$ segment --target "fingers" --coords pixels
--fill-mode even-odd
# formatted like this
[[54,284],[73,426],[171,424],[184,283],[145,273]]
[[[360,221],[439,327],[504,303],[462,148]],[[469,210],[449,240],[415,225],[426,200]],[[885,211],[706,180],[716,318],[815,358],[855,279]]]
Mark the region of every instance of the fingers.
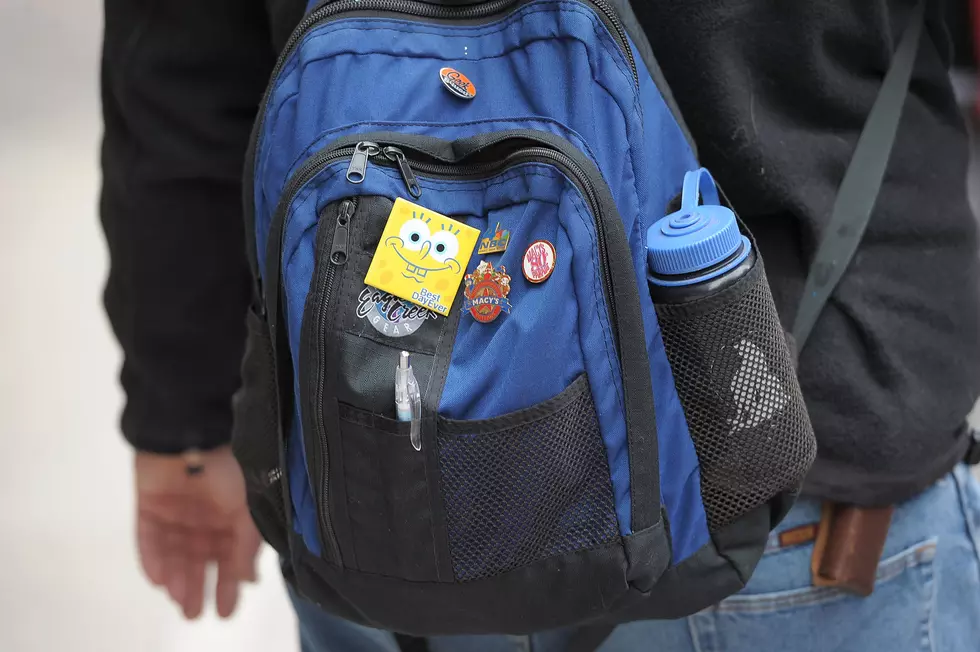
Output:
[[184,599],[180,602],[185,618],[192,620],[200,616],[203,610],[206,567],[206,559],[202,557],[191,557],[186,565],[184,582],[185,588]]
[[163,557],[164,552],[161,527],[155,522],[147,518],[139,517],[137,521],[137,542],[141,563],[145,574],[153,585],[160,586],[165,583],[164,561]]
[[261,540],[246,514],[244,525],[240,524],[221,530],[191,528],[160,520],[141,513],[137,524],[137,539],[142,563],[147,576],[153,584],[163,587],[188,619],[195,619],[203,612],[207,569],[208,564],[215,561],[219,563],[218,585],[216,589],[216,601],[219,614],[223,617],[231,616],[237,604],[240,582],[255,580],[255,559]]
[[223,618],[227,618],[231,616],[237,606],[239,589],[239,577],[234,571],[231,562],[231,556],[219,560],[218,567],[218,577],[216,591],[216,605],[219,616]]
[[218,614],[224,618],[229,617],[234,611],[237,604],[241,582],[253,582],[257,580],[256,565],[257,554],[261,544],[261,538],[248,513],[244,511],[241,516],[235,520],[233,532],[231,536],[223,540],[218,559],[218,578],[216,590],[216,601]]
[[189,534],[181,527],[169,527],[165,532],[163,538],[166,548],[164,555],[164,582],[171,599],[183,608],[187,595],[188,583],[187,585],[188,566],[190,562],[189,547]]

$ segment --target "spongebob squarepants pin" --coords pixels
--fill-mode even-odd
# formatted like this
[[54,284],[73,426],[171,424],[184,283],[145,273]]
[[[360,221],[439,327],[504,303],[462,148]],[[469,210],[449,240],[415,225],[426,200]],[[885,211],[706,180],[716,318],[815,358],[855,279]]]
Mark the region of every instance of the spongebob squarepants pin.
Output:
[[476,229],[398,197],[394,204],[365,280],[366,284],[441,314],[448,315],[469,260],[480,234]]

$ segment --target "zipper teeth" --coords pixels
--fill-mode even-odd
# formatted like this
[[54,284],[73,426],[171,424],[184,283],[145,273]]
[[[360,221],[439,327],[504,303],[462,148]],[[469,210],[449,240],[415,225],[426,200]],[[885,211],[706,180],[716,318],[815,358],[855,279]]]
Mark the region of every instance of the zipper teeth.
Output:
[[[413,0],[339,0],[322,6],[309,14],[298,24],[283,47],[269,79],[277,79],[296,46],[313,26],[335,14],[356,10],[368,11],[375,10],[413,14],[421,17],[476,18],[494,15],[521,0],[497,0],[469,7],[457,7],[433,5]],[[265,89],[250,138],[247,161],[246,207],[247,221],[254,222],[254,167],[259,137],[265,121],[266,109],[275,84],[269,83]],[[614,8],[605,0],[580,0],[595,7],[604,15],[622,43],[624,52],[632,71],[635,83],[640,84],[635,60],[628,39],[627,33]]]
[[[570,170],[583,191],[596,222],[596,229],[601,264],[608,296],[607,301],[611,322],[618,325],[618,316],[613,295],[614,287],[611,273],[608,263],[608,245],[601,219],[601,207],[593,186],[587,175],[575,161],[560,151],[544,147],[524,147],[513,152],[500,161],[470,166],[457,166],[446,164],[433,164],[422,162],[412,162],[413,168],[425,174],[466,176],[479,176],[499,171],[515,164],[524,158],[542,158],[549,159]],[[466,170],[465,174],[459,175],[459,170]]]
[[315,419],[315,423],[320,444],[320,490],[321,506],[320,515],[321,525],[325,533],[326,544],[330,546],[335,558],[339,563],[340,557],[336,537],[329,513],[329,481],[330,475],[329,466],[330,460],[328,443],[322,414],[324,375],[323,363],[324,351],[323,323],[326,315],[326,309],[332,297],[332,287],[336,274],[336,266],[327,260],[328,269],[326,271],[325,292],[319,306],[316,331],[318,369],[315,405],[311,406]]
[[[412,0],[339,0],[324,5],[309,14],[301,21],[285,44],[271,76],[272,80],[277,78],[296,45],[301,41],[307,31],[320,22],[334,15],[348,11],[386,11],[408,14],[426,18],[452,18],[469,19],[490,16],[516,3],[518,0],[497,0],[468,7],[459,7],[429,4]],[[635,59],[629,46],[628,35],[615,9],[605,0],[582,0],[595,6],[609,21],[618,38],[622,41],[624,54],[631,68],[634,80],[638,82],[638,74]]]
[[[328,265],[325,274],[324,293],[318,307],[317,314],[315,340],[317,344],[317,381],[314,404],[311,408],[315,416],[314,420],[321,446],[321,468],[320,490],[321,494],[321,525],[326,534],[327,544],[330,545],[336,560],[340,563],[340,554],[334,529],[329,514],[329,446],[321,409],[323,398],[325,371],[323,361],[325,356],[323,326],[332,297],[334,283],[339,265],[332,262],[327,252],[328,259],[323,263]],[[352,218],[357,208],[357,198],[345,200],[349,205],[348,210]],[[324,236],[324,250],[326,241]],[[325,228],[321,223],[320,228]]]
[[[600,206],[593,187],[587,176],[571,158],[559,151],[543,147],[523,147],[509,154],[501,160],[482,164],[462,165],[428,163],[408,160],[413,169],[428,174],[476,177],[496,172],[513,164],[516,159],[528,157],[540,157],[550,159],[569,169],[577,179],[596,218],[597,224],[597,233],[601,257],[606,261],[608,253],[604,231],[599,220]],[[290,182],[281,195],[280,204],[272,221],[285,218],[283,214],[292,202],[294,194],[320,172],[322,167],[333,161],[351,157],[355,151],[356,147],[345,147],[321,153],[306,162],[302,171]],[[394,163],[380,153],[368,159],[385,167],[395,167]],[[607,264],[603,266],[608,293],[612,293],[612,279]],[[615,302],[609,297],[609,308],[614,322],[616,318]],[[506,139],[488,141],[483,147],[489,147]]]
[[627,33],[617,12],[606,0],[588,0],[606,16],[623,45],[623,52],[630,66],[635,82],[639,85],[639,78],[635,59],[630,46]]
[[329,2],[310,13],[300,22],[287,41],[272,74],[273,79],[277,77],[296,44],[305,36],[305,32],[321,21],[339,13],[356,10],[365,11],[387,11],[410,14],[430,18],[477,18],[494,14],[515,3],[517,0],[496,0],[471,7],[455,7],[429,4],[412,0],[340,0],[335,2]]

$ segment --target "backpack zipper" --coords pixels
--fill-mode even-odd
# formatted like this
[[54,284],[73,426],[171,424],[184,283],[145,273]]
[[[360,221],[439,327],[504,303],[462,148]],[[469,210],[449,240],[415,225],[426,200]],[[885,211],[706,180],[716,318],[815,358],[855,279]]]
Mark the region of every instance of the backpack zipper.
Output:
[[[422,18],[469,20],[489,17],[517,4],[521,0],[495,0],[468,6],[440,5],[412,0],[326,0],[304,18],[288,39],[272,75],[275,79],[291,53],[307,31],[323,21],[342,13],[355,10],[359,12],[375,11],[405,14]],[[638,85],[638,75],[635,59],[629,46],[628,35],[616,10],[607,0],[579,0],[584,4],[593,6],[620,46],[629,64],[634,80]]]
[[[285,231],[284,218],[294,194],[331,163],[351,158],[347,173],[348,181],[355,184],[362,183],[370,162],[399,169],[406,187],[415,199],[421,197],[422,191],[415,177],[415,171],[428,175],[456,179],[473,179],[491,175],[513,165],[542,159],[567,169],[588,203],[595,221],[600,259],[611,319],[615,325],[617,318],[615,303],[612,296],[613,286],[608,264],[608,246],[601,216],[601,208],[593,182],[573,159],[553,147],[533,146],[522,147],[495,161],[479,164],[453,164],[435,163],[416,160],[409,162],[402,149],[392,145],[384,146],[368,141],[361,141],[355,145],[323,151],[310,158],[292,178],[282,192],[280,201],[272,220],[270,235],[279,234],[275,249],[280,257],[267,261],[278,270],[281,265],[281,238]],[[515,136],[511,134],[487,142],[482,149],[493,146]],[[345,260],[347,252],[345,244],[341,249]],[[331,257],[341,251],[332,251]]]
[[312,405],[307,406],[312,418],[320,445],[314,453],[314,470],[319,478],[320,502],[321,508],[317,510],[323,543],[329,547],[337,563],[341,564],[341,556],[329,511],[329,480],[330,476],[328,439],[321,409],[324,389],[324,366],[325,352],[322,331],[335,288],[335,281],[339,270],[347,263],[350,223],[357,209],[357,198],[343,200],[338,210],[332,243],[325,269],[321,295],[316,298],[312,335],[317,349],[312,362],[315,366],[314,376],[316,380]]
[[[284,45],[270,77],[273,81],[268,84],[259,105],[247,148],[243,190],[247,230],[254,231],[255,220],[254,175],[258,140],[264,124],[268,105],[276,80],[290,57],[308,31],[319,24],[339,14],[350,11],[364,12],[368,11],[387,12],[424,18],[470,20],[486,18],[527,0],[491,0],[476,5],[462,6],[437,5],[412,0],[326,0],[304,18],[296,27]],[[617,41],[629,64],[635,85],[639,88],[639,78],[635,58],[629,45],[628,34],[614,7],[606,0],[578,0],[593,7]],[[257,260],[253,272],[257,280],[257,291],[264,299],[268,293],[267,284],[259,280]],[[265,310],[267,301],[263,301],[261,309]]]

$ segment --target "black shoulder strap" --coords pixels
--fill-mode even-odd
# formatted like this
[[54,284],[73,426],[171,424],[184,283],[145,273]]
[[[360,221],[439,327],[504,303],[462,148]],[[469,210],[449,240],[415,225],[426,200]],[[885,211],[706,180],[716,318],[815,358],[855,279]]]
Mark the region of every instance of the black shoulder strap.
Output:
[[878,196],[896,136],[917,54],[923,25],[926,0],[919,0],[864,127],[837,194],[831,218],[810,269],[793,327],[793,334],[798,352],[802,350],[824,306],[846,270],[862,238]]

